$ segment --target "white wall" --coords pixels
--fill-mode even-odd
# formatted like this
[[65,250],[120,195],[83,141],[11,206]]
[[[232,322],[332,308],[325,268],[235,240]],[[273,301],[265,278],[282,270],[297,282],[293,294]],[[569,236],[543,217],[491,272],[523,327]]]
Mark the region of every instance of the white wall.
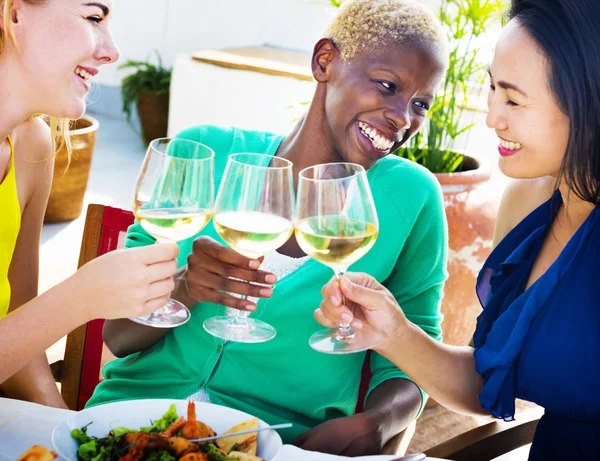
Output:
[[[122,61],[126,59],[146,60],[154,48],[160,52],[165,64],[170,66],[174,63],[177,53],[189,53],[204,49],[258,45],[265,44],[309,53],[337,9],[330,6],[328,0],[117,0],[112,25],[114,37],[121,50]],[[97,79],[100,84],[118,86],[124,73],[117,70],[117,66],[106,66]],[[420,0],[436,9],[440,0]]]
[[[166,65],[171,66],[178,52],[189,53],[204,49],[258,45],[265,44],[295,50],[309,52],[336,10],[323,1],[313,0],[126,0],[117,0],[112,25],[114,37],[121,50],[122,60],[128,59],[145,60],[156,48],[160,53]],[[97,79],[100,84],[118,86],[124,73],[115,66],[106,66]]]

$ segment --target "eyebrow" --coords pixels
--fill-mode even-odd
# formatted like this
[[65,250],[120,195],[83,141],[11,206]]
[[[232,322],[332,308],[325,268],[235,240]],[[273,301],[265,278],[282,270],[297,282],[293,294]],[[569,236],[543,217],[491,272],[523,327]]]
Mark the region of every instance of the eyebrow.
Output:
[[89,2],[91,3],[86,3],[83,5],[88,6],[94,6],[100,8],[105,16],[108,16],[110,12],[110,9],[105,5],[101,3],[95,2]]
[[[519,93],[525,97],[528,97],[528,95],[516,85],[508,82],[502,81],[498,81],[494,83],[501,88],[507,90],[511,90],[515,91]],[[492,78],[493,79],[491,72],[489,67],[488,66],[487,71],[491,79]]]

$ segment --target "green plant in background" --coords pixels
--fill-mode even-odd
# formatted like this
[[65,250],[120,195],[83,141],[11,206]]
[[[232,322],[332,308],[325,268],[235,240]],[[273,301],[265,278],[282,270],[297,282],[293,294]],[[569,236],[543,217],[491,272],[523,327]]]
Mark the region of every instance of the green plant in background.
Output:
[[119,69],[133,69],[135,72],[123,78],[121,87],[123,110],[127,116],[127,120],[131,123],[132,108],[138,105],[141,94],[148,91],[158,95],[164,95],[169,93],[171,78],[171,69],[163,67],[160,56],[157,52],[158,65],[154,65],[147,61],[139,61],[129,60],[119,66]]
[[[472,128],[474,124],[465,123],[462,115],[468,104],[469,93],[479,92],[485,80],[485,65],[477,60],[481,45],[477,38],[483,35],[493,22],[500,19],[504,4],[502,0],[441,0],[438,16],[446,32],[450,49],[449,66],[445,78],[441,84],[434,104],[428,114],[428,120],[425,128],[414,136],[407,145],[397,151],[398,155],[421,164],[434,173],[445,173],[460,171],[464,156],[452,150],[457,137]],[[331,5],[339,7],[344,0],[327,0]]]

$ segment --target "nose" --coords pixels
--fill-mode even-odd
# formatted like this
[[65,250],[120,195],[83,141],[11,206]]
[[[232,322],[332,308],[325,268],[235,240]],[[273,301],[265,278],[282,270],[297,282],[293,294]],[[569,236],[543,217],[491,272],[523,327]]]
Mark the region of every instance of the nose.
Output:
[[410,116],[407,105],[402,99],[403,98],[398,98],[394,105],[389,107],[384,113],[385,118],[390,122],[391,122],[397,132],[403,130],[407,130],[410,128],[411,124]]
[[509,127],[504,113],[503,106],[496,95],[494,91],[490,90],[488,94],[488,113],[486,117],[486,124],[489,128],[497,130],[505,130]]
[[95,59],[100,62],[104,64],[110,64],[115,62],[119,59],[120,55],[119,49],[115,43],[111,33],[108,31],[105,36],[103,41],[102,39],[97,47]]

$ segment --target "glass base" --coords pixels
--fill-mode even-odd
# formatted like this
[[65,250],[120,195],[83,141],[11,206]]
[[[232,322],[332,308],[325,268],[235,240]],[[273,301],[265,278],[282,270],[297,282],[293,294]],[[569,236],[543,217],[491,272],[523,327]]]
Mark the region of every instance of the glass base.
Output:
[[245,319],[242,321],[234,316],[229,315],[225,316],[213,317],[206,320],[203,325],[204,329],[212,335],[228,341],[247,343],[257,343],[269,341],[276,336],[276,330],[270,325],[262,321],[254,319]]
[[189,320],[191,316],[190,312],[185,305],[173,299],[169,299],[165,306],[154,312],[145,316],[134,318],[130,318],[130,320],[136,323],[157,328],[171,328],[183,325]]
[[338,329],[327,329],[316,332],[309,339],[309,345],[316,351],[329,354],[344,354],[361,352],[372,348],[378,345],[382,340],[381,334],[365,324],[360,330],[354,330],[354,334],[346,338],[340,337]]

